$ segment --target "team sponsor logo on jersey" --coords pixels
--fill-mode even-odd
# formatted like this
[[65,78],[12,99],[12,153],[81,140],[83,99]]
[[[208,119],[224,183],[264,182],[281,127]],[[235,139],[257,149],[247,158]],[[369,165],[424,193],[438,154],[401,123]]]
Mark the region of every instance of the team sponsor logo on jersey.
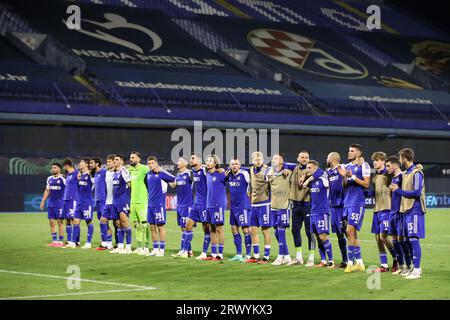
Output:
[[280,30],[268,29],[255,29],[248,33],[247,39],[252,46],[261,53],[281,63],[300,70],[328,77],[344,79],[362,79],[368,77],[368,70],[363,64],[347,54],[329,46],[323,43],[298,34]]

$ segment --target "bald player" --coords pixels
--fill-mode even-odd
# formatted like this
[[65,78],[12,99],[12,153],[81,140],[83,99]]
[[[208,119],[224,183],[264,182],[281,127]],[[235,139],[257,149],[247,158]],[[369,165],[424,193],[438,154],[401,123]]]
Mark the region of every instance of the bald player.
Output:
[[344,189],[343,178],[339,173],[338,169],[345,170],[345,166],[340,163],[341,159],[340,154],[336,152],[330,152],[327,157],[327,167],[326,173],[329,183],[329,200],[331,220],[331,226],[332,232],[336,234],[342,258],[342,263],[336,267],[341,268],[346,268],[348,259],[347,252],[346,228],[347,222],[343,214],[344,208],[344,199],[345,193]]
[[293,170],[291,182],[290,198],[292,202],[292,232],[296,253],[296,257],[293,261],[297,264],[303,264],[301,229],[304,223],[305,227],[305,231],[308,239],[308,244],[309,254],[306,266],[314,266],[315,237],[310,232],[310,212],[311,208],[309,187],[302,187],[306,173],[306,168],[307,164],[310,159],[308,151],[301,151],[298,155],[297,160],[298,164]]

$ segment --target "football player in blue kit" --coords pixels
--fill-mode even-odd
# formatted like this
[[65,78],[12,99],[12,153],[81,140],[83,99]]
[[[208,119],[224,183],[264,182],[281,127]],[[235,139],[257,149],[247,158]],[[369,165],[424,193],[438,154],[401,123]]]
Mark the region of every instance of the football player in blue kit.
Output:
[[81,220],[85,220],[87,227],[87,239],[85,245],[81,248],[86,249],[91,248],[91,241],[94,230],[93,219],[93,204],[94,206],[93,191],[94,181],[89,170],[89,158],[82,158],[79,162],[79,171],[77,175],[78,189],[77,202],[73,222],[72,238],[67,247],[70,248],[75,248],[75,244],[80,234],[80,224]]
[[226,190],[226,176],[224,170],[220,170],[220,158],[216,155],[211,155],[207,157],[206,165],[207,175],[206,173],[207,187],[207,200],[206,207],[208,216],[211,223],[211,254],[214,260],[219,261],[223,261],[224,239],[224,230],[225,210],[227,205]]
[[[51,166],[51,175],[47,179],[46,187],[43,196],[39,209],[43,210],[45,206],[45,202],[48,200],[47,204],[48,210],[48,218],[50,226],[52,240],[53,241],[46,246],[53,247],[62,247],[64,239],[64,226],[63,203],[65,188],[65,178],[61,174],[62,166],[58,163],[53,163]],[[59,239],[57,232],[57,227],[58,225]]]
[[[97,214],[98,221],[100,222],[105,207],[106,197],[106,174],[107,170],[102,167],[102,162],[100,158],[96,157],[90,159],[89,167],[94,176],[94,208]],[[103,235],[100,233],[101,237]]]
[[345,166],[340,163],[341,159],[340,154],[336,152],[330,152],[327,157],[327,163],[328,167],[326,170],[326,176],[329,182],[329,200],[330,208],[331,228],[332,232],[336,234],[342,258],[342,263],[336,267],[341,268],[346,268],[348,259],[347,252],[346,227],[347,223],[343,213],[344,210],[343,205],[345,193],[343,182],[343,177],[339,174],[338,167],[345,171]]
[[[398,262],[399,266],[397,270],[391,272],[394,274],[402,274],[411,268],[411,259],[409,247],[406,241],[405,234],[403,233],[402,222],[402,216],[400,212],[401,196],[399,193],[392,192],[391,197],[391,207],[389,219],[389,228],[388,232],[391,237],[393,245],[397,254]],[[391,185],[394,184],[401,188],[403,174],[401,168],[400,160],[395,156],[391,156],[387,158],[386,165],[387,172],[391,177]]]
[[182,232],[182,238],[180,251],[174,256],[177,258],[187,258],[192,256],[191,242],[193,238],[193,229],[187,230],[187,225],[193,205],[192,183],[193,179],[192,172],[187,168],[189,161],[181,156],[177,163],[178,171],[174,182],[170,182],[169,185],[176,190],[177,200],[177,218],[178,224],[181,228]]
[[208,257],[207,254],[210,243],[210,230],[211,230],[209,217],[207,213],[206,206],[207,193],[206,170],[205,166],[202,163],[202,158],[200,154],[192,154],[189,163],[192,171],[193,181],[193,190],[195,194],[193,207],[190,212],[189,218],[186,227],[186,231],[192,231],[197,222],[202,224],[202,228],[204,233],[203,246],[201,254],[195,258],[198,260],[211,259],[213,257]]
[[[249,228],[250,224],[250,217],[251,211],[250,200],[248,195],[250,180],[249,172],[241,169],[241,164],[239,160],[235,158],[230,161],[230,169],[226,171],[226,180],[230,195],[231,202],[230,215],[230,220],[231,232],[232,232],[236,249],[236,255],[229,260],[242,262],[250,258],[252,241],[251,240],[251,236]],[[239,227],[241,228],[244,235],[244,239],[246,254],[246,258],[244,259],[242,255],[242,237],[239,231]]]
[[[314,160],[309,160],[307,166],[307,174],[308,178],[304,183],[304,185],[309,185],[311,198],[311,216],[310,223],[311,233],[315,233],[316,237],[323,244],[319,248],[321,252],[321,262],[315,267],[323,267],[334,268],[334,262],[331,242],[328,238],[329,234],[330,214],[328,192],[329,194],[329,180],[323,175],[323,171],[319,167],[319,163]],[[328,260],[325,259],[327,255]],[[318,174],[314,176],[317,172]]]
[[425,238],[425,225],[426,201],[424,175],[422,166],[414,164],[414,151],[409,148],[404,148],[398,152],[400,163],[406,169],[403,174],[401,187],[395,184],[391,184],[390,189],[393,193],[401,195],[400,208],[400,212],[404,217],[404,233],[407,237],[411,247],[414,269],[404,272],[405,279],[414,280],[421,278],[422,273],[421,266],[421,262],[422,252],[420,243],[420,239]]
[[[111,216],[113,207],[113,181],[114,175],[115,165],[114,161],[115,157],[114,155],[108,155],[106,159],[106,170],[105,177],[106,195],[105,202],[100,220],[101,245],[95,249],[98,251],[108,250],[112,249],[112,231],[109,225],[109,220],[111,220]],[[115,230],[117,228],[114,223]]]
[[166,233],[165,225],[167,220],[166,213],[166,196],[168,185],[168,183],[175,181],[175,177],[167,171],[160,168],[156,157],[152,156],[147,158],[147,163],[150,170],[147,174],[148,204],[147,221],[150,227],[151,235],[153,243],[153,249],[149,254],[149,256],[163,257],[165,253]]
[[[69,157],[63,160],[63,168],[66,173],[66,182],[63,199],[63,216],[66,222],[66,226],[67,242],[66,246],[67,248],[72,239],[73,221],[77,201],[78,193],[78,179],[77,181],[78,170],[75,169],[72,161]],[[79,238],[75,240],[77,245],[79,242]]]
[[[113,204],[110,218],[115,221],[117,228],[117,248],[110,251],[110,253],[127,254],[132,254],[131,244],[132,242],[132,229],[129,221],[130,199],[130,188],[131,178],[128,169],[124,167],[125,157],[122,155],[115,155],[114,161],[115,167],[115,172],[113,178]],[[124,242],[126,239],[126,247],[124,247]]]
[[[363,156],[362,146],[358,144],[351,144],[348,150],[348,158],[349,162],[344,169],[340,167],[337,168],[342,177],[346,188],[344,202],[344,215],[347,219],[348,251],[348,261],[347,266],[344,272],[366,271],[362,258],[360,242],[357,236],[357,232],[361,229],[363,221],[365,208],[365,200],[364,189],[369,188],[371,172],[369,164],[366,162],[360,163]],[[356,259],[356,264],[354,265],[354,259]]]

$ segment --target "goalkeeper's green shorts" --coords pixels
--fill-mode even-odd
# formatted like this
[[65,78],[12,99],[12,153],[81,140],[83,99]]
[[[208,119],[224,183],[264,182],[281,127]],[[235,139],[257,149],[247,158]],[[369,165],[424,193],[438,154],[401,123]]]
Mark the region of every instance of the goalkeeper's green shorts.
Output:
[[141,221],[139,222],[147,221],[147,203],[131,203],[130,212],[130,221],[134,222],[135,221]]

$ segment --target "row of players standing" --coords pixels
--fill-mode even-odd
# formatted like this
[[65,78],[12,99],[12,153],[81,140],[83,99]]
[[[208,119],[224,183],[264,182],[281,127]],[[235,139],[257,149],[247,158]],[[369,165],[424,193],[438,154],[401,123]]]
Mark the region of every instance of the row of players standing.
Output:
[[[252,153],[253,167],[242,169],[238,159],[231,160],[229,170],[221,169],[218,157],[209,156],[204,167],[199,156],[193,154],[189,161],[182,158],[177,162],[179,173],[175,176],[159,168],[156,157],[148,157],[148,167],[140,164],[141,156],[138,152],[132,152],[128,169],[124,167],[124,156],[107,156],[107,170],[101,168],[100,159],[81,159],[78,172],[66,160],[64,167],[68,174],[63,184],[69,186],[64,192],[64,204],[53,222],[58,221],[61,230],[62,219],[66,218],[66,228],[69,241],[67,247],[73,248],[79,240],[79,222],[85,220],[88,226],[87,242],[83,248],[90,248],[93,233],[92,214],[93,208],[92,189],[95,185],[95,202],[100,221],[102,244],[97,250],[112,249],[112,233],[107,221],[114,220],[117,232],[117,248],[110,253],[131,253],[131,223],[136,231],[137,248],[134,252],[143,255],[164,256],[166,212],[165,207],[165,196],[168,184],[175,188],[177,193],[177,219],[182,232],[180,251],[173,256],[180,258],[190,257],[193,228],[197,223],[202,223],[204,234],[203,249],[199,259],[223,260],[226,195],[226,186],[230,190],[231,203],[230,222],[237,253],[231,260],[264,263],[268,263],[270,255],[270,228],[274,227],[279,246],[279,254],[273,265],[303,264],[301,229],[304,223],[308,238],[309,255],[307,266],[314,265],[315,238],[317,237],[321,260],[317,267],[334,267],[331,243],[328,238],[331,212],[331,228],[337,235],[342,257],[340,267],[344,267],[346,272],[363,271],[364,267],[361,256],[361,249],[357,235],[363,222],[365,202],[364,189],[370,185],[370,166],[363,161],[361,145],[351,145],[347,156],[350,163],[341,166],[339,153],[331,152],[327,160],[328,168],[324,174],[315,160],[310,161],[307,151],[300,152],[297,164],[286,163],[283,154],[273,156],[271,168],[263,163],[263,154],[259,152]],[[419,215],[414,214],[412,230],[419,231],[409,236],[404,227],[409,224],[405,219],[397,233],[393,216],[401,210],[390,208],[399,206],[403,198],[399,177],[395,176],[394,186],[387,183],[386,156],[380,158],[380,152],[374,161],[381,161],[374,178],[376,205],[372,230],[375,234],[380,252],[381,267],[377,271],[387,271],[385,247],[389,249],[395,261],[399,260],[399,251],[409,252],[412,257],[412,241],[405,241],[407,249],[400,245],[399,237],[419,239],[424,236],[424,224]],[[292,261],[286,241],[286,228],[290,226],[291,216],[296,256]],[[423,190],[423,173],[413,165],[410,149],[407,155],[412,167],[419,173],[419,190]],[[264,255],[260,259],[258,232],[261,227],[264,238]],[[58,179],[65,179],[55,174],[48,180],[46,194]],[[243,230],[246,258],[242,254],[242,238],[239,232],[239,227]],[[387,163],[399,170],[400,161],[392,159]],[[412,200],[413,208],[418,202],[423,213],[421,191],[417,201]],[[56,211],[52,208],[49,200],[49,218],[55,218]],[[420,277],[420,256],[414,278]],[[77,186],[70,191],[70,181],[75,181]],[[61,243],[55,239],[56,235],[52,228],[53,243]],[[393,236],[394,246],[389,242],[388,233]],[[414,272],[409,268],[404,268],[406,275]],[[153,242],[153,250],[149,252],[150,238]],[[94,172],[94,178],[90,177],[89,165]],[[211,241],[211,256],[206,255]],[[398,196],[391,199],[391,193]],[[126,237],[126,248],[123,243]],[[195,198],[192,192],[195,188]]]

